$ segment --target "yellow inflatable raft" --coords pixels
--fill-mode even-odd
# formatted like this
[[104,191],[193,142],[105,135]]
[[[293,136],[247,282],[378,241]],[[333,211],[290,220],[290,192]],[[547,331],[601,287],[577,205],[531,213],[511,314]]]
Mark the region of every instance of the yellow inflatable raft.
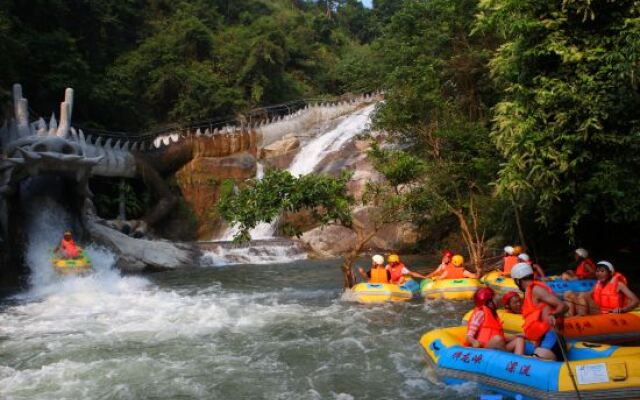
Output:
[[417,296],[419,292],[419,285],[414,280],[409,280],[402,285],[392,284],[366,283],[358,283],[351,289],[357,301],[361,303],[379,303],[391,301],[407,301]]
[[461,279],[446,279],[438,280],[426,279],[421,282],[421,294],[427,299],[452,299],[456,300],[461,299],[471,299],[478,288],[480,288],[484,286],[479,279],[463,278]]
[[520,356],[503,351],[466,347],[461,344],[466,330],[465,326],[432,330],[421,337],[420,343],[427,355],[428,360],[435,370],[437,376],[447,384],[458,384],[469,381],[477,382],[483,389],[513,397],[520,395],[526,398],[563,399],[577,399],[576,391],[566,365],[569,364],[582,399],[609,399],[618,398],[635,399],[640,398],[640,347],[622,347],[582,342],[570,342],[567,351],[568,362],[546,361],[527,356]]
[[[637,309],[632,312],[623,314],[607,314],[569,317],[565,318],[563,334],[567,339],[571,339],[584,341],[606,343],[620,343],[640,341],[640,309]],[[523,317],[519,314],[515,314],[502,310],[498,310],[498,315],[502,322],[504,330],[509,333],[522,333]],[[466,326],[473,310],[471,310],[463,317],[462,324]]]
[[90,260],[84,249],[81,249],[79,258],[71,259],[65,259],[57,257],[58,256],[54,254],[52,257],[52,265],[55,271],[60,275],[84,275],[92,271],[92,265]]

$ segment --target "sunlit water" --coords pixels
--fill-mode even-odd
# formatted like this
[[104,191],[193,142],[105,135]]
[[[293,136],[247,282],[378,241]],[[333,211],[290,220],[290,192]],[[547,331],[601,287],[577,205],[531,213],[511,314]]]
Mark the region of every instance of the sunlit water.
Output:
[[[432,327],[456,324],[468,305],[439,302],[363,306],[341,299],[341,277],[336,261],[304,261],[297,263],[204,268],[139,277],[121,277],[107,265],[99,266],[97,274],[89,277],[56,279],[16,297],[4,299],[0,312],[0,399],[193,399],[204,398],[237,399],[324,399],[467,398],[476,394],[474,385],[443,387],[430,382],[423,352],[418,343],[421,334]],[[108,253],[92,250],[101,263],[109,259]]]

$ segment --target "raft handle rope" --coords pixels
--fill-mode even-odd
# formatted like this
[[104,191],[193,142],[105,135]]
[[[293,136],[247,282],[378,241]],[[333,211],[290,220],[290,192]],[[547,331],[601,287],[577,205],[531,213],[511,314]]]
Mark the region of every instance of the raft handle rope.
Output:
[[564,337],[557,328],[553,328],[558,338],[560,350],[566,366],[575,391],[577,396],[578,400],[582,400],[581,392],[579,391],[577,382],[570,365],[566,350],[566,341]]

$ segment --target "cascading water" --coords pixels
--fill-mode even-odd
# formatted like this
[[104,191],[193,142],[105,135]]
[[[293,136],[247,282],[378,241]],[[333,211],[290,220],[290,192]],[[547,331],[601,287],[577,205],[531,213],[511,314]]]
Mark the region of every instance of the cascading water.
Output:
[[[287,170],[295,176],[299,176],[313,172],[329,154],[339,150],[348,142],[369,127],[371,113],[376,109],[374,103],[346,117],[334,128],[329,130],[304,144],[290,165]],[[253,246],[240,248],[221,246],[205,252],[202,263],[210,265],[222,265],[242,263],[257,263],[286,262],[305,258],[304,254],[289,245],[285,245],[262,243],[257,243]],[[275,220],[270,223],[261,223],[250,231],[252,239],[266,241],[273,239],[279,221]],[[229,228],[219,237],[219,241],[231,241],[238,232],[238,228],[234,226]],[[258,162],[256,179],[261,179],[264,174],[263,165]]]

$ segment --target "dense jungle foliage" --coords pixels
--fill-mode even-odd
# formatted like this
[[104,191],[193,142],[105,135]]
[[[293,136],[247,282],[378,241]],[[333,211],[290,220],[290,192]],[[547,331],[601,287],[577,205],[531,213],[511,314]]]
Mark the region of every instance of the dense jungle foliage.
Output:
[[[563,253],[578,245],[601,251],[639,249],[640,207],[640,151],[639,110],[640,4],[630,0],[374,0],[372,9],[355,0],[103,0],[85,1],[5,0],[0,6],[0,98],[6,103],[11,83],[21,81],[35,111],[48,114],[66,86],[76,87],[78,100],[73,119],[87,125],[130,131],[149,129],[166,123],[185,122],[241,113],[249,108],[308,97],[385,89],[386,101],[379,108],[374,124],[392,133],[390,139],[397,144],[396,153],[371,154],[373,160],[398,176],[419,171],[405,205],[425,232],[461,231],[470,252],[480,251],[485,238],[502,236],[502,243],[523,243],[538,254]],[[419,168],[406,160],[420,159]]]

